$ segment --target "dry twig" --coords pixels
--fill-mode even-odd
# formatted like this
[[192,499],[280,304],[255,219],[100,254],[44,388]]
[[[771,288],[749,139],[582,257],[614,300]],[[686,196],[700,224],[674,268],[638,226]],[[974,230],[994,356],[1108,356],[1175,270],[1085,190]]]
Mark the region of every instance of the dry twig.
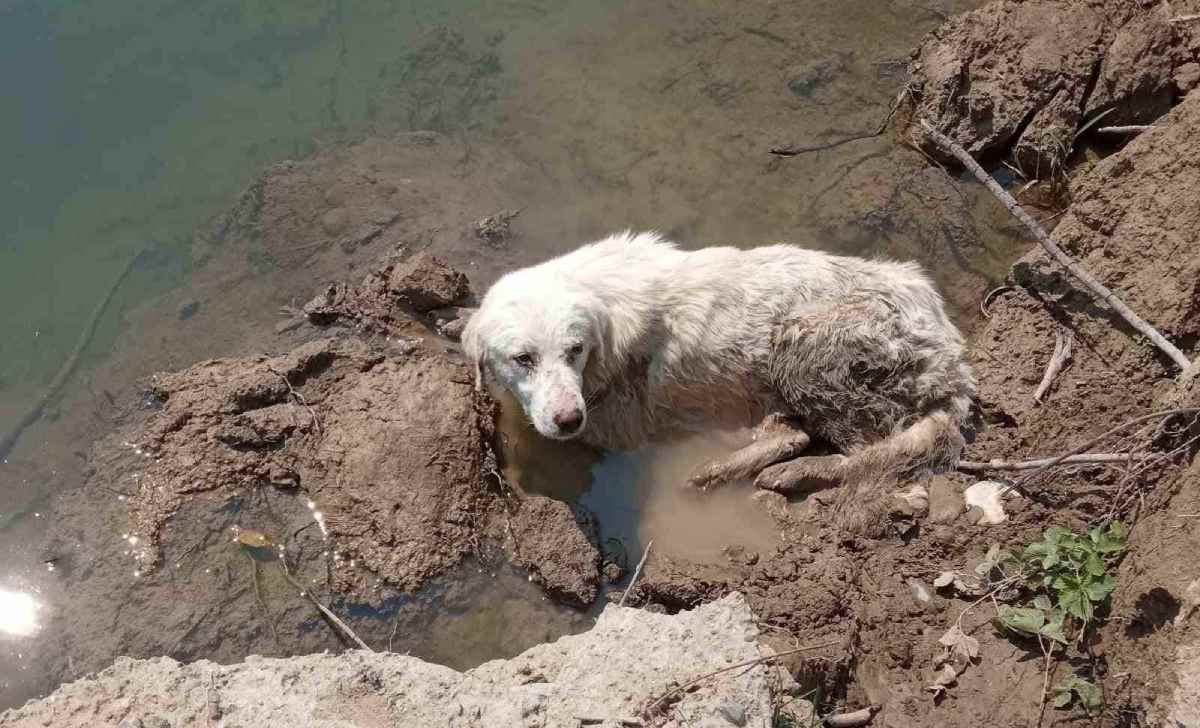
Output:
[[1184,354],[1151,325],[1135,313],[1112,291],[1090,274],[1056,244],[1049,235],[974,159],[965,149],[937,130],[926,119],[921,122],[927,136],[943,151],[952,155],[999,199],[1014,217],[1024,224],[1046,251],[1127,322],[1133,328],[1147,337],[1185,372],[1192,364]]
[[1123,126],[1116,126],[1102,127],[1097,129],[1097,133],[1122,135],[1137,134],[1152,129],[1154,125],[1125,125]]
[[1034,402],[1040,403],[1067,361],[1071,358],[1074,335],[1073,330],[1056,328],[1056,343],[1054,352],[1048,363],[1042,380],[1034,394]]
[[305,588],[293,579],[285,561],[281,557],[280,562],[286,580],[314,605],[326,618],[362,649],[371,652],[375,651],[358,637],[356,633],[335,614],[312,595],[311,590]]
[[999,459],[993,459],[985,462],[961,460],[956,465],[956,469],[965,472],[983,472],[991,470],[1003,470],[1012,471],[1035,470],[1057,465],[1065,466],[1120,463],[1129,462],[1136,457],[1130,453],[1082,453],[1068,456],[1064,458],[1058,457],[1050,457],[1021,461],[1011,461]]
[[623,606],[626,600],[636,583],[647,559],[654,540],[650,540],[647,544],[641,559],[637,565],[634,573],[629,584],[623,594],[617,606]]
[[1192,14],[1190,15],[1186,15],[1174,17],[1168,21],[1172,23],[1183,23],[1192,22],[1200,20],[1200,14]]

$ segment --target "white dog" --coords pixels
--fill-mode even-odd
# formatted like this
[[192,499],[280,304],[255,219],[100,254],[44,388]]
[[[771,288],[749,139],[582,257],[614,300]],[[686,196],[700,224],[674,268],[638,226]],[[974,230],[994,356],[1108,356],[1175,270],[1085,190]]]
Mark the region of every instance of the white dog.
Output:
[[[577,438],[604,449],[627,449],[684,432],[761,425],[757,441],[730,458],[699,468],[692,482],[703,487],[734,478],[758,476],[757,485],[787,492],[814,478],[840,482],[853,464],[896,462],[942,470],[956,462],[964,443],[960,427],[968,415],[975,390],[959,332],[945,315],[941,298],[917,265],[843,257],[782,245],[746,250],[724,247],[685,252],[654,234],[625,232],[532,267],[506,274],[489,290],[463,332],[463,349],[475,362],[478,383],[487,371],[515,395],[538,433],[554,439]],[[823,439],[846,455],[797,458],[810,444],[810,435]]]

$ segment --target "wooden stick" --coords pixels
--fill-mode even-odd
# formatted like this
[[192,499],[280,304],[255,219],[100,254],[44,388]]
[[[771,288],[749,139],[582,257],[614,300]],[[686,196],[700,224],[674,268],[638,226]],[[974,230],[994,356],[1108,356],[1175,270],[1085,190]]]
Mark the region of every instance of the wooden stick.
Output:
[[1200,20],[1200,14],[1193,14],[1187,15],[1174,17],[1169,20],[1169,22],[1174,23],[1182,23],[1191,22],[1195,21]]
[[1126,321],[1130,326],[1150,339],[1154,344],[1183,370],[1187,370],[1192,364],[1181,351],[1167,340],[1152,326],[1134,312],[1109,289],[1084,269],[1055,243],[1048,234],[974,159],[965,149],[937,130],[927,120],[920,120],[927,136],[943,151],[952,155],[997,197],[1010,213],[1026,226],[1046,251]]
[[1049,457],[1038,459],[1022,461],[1011,461],[996,459],[984,462],[960,460],[956,465],[956,469],[965,472],[983,472],[991,470],[1007,470],[1014,471],[1033,470],[1058,465],[1064,466],[1128,462],[1134,459],[1134,455],[1127,453],[1086,453],[1067,456],[1063,458]]
[[1070,359],[1074,335],[1073,331],[1056,328],[1056,342],[1055,349],[1048,363],[1042,380],[1034,394],[1034,402],[1040,403],[1067,361]]
[[1152,129],[1154,125],[1127,125],[1123,126],[1111,126],[1098,128],[1096,133],[1117,134],[1137,134]]
[[375,651],[359,638],[355,632],[334,613],[323,605],[312,595],[311,590],[307,589],[294,580],[291,576],[285,560],[281,558],[280,563],[283,567],[283,572],[285,579],[315,606],[324,616],[362,649],[371,652]]
[[641,559],[637,565],[635,571],[631,580],[618,603],[618,606],[623,606],[626,600],[636,583],[645,564],[654,540],[650,540],[645,549]]
[[24,431],[40,419],[46,407],[71,377],[94,334],[100,319],[117,291],[131,271],[138,256],[134,255],[126,263],[92,313],[80,334],[75,347],[54,378],[31,409],[26,413],[8,433],[0,437],[0,461],[4,460],[15,446]]

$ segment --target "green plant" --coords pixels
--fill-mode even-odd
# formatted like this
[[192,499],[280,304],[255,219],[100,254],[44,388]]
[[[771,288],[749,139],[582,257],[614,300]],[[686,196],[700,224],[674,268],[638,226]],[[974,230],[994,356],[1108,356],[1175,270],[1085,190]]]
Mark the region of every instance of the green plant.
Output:
[[1012,573],[1019,574],[1032,598],[1023,605],[1000,605],[995,622],[1002,630],[1050,640],[1064,646],[1069,645],[1068,632],[1074,633],[1076,638],[1082,637],[1094,619],[1096,611],[1106,602],[1114,587],[1113,578],[1107,572],[1109,565],[1125,548],[1126,528],[1118,521],[1103,527],[1095,527],[1082,536],[1062,527],[1051,527],[1044,532],[1042,540],[1028,545],[1020,553],[1007,555],[1003,561]]
[[1099,712],[1103,707],[1103,698],[1100,688],[1093,683],[1077,676],[1073,675],[1054,687],[1055,696],[1052,704],[1057,708],[1064,708],[1070,705],[1075,697],[1078,697],[1079,703],[1089,715]]

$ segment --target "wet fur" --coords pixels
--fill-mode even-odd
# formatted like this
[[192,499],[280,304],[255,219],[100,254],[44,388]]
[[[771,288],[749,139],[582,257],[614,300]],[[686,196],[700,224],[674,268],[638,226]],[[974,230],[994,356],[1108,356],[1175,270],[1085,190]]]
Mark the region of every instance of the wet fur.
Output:
[[746,250],[725,247],[683,251],[653,233],[623,233],[504,277],[490,290],[463,333],[464,350],[475,360],[480,378],[486,370],[510,376],[513,342],[534,347],[585,331],[586,361],[574,376],[565,368],[553,380],[556,401],[567,402],[577,385],[588,417],[580,439],[603,449],[628,449],[685,432],[755,425],[774,413],[791,418],[805,433],[830,443],[848,455],[847,471],[881,473],[903,459],[905,468],[943,469],[952,465],[964,446],[961,430],[975,393],[974,379],[963,358],[963,339],[945,313],[941,297],[918,265],[837,256],[781,244]]

